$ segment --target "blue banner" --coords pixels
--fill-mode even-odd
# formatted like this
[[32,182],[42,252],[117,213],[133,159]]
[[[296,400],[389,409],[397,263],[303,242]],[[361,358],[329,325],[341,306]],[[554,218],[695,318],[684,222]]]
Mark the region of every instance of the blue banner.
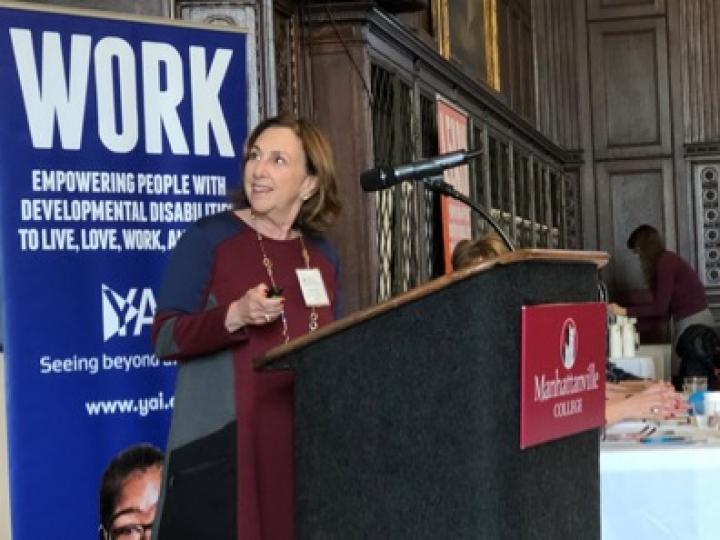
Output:
[[153,356],[149,335],[158,288],[167,255],[188,223],[226,207],[227,193],[238,180],[242,146],[247,130],[246,35],[236,31],[182,26],[168,22],[132,21],[0,7],[0,119],[0,192],[5,309],[5,356],[13,540],[97,537],[97,496],[100,477],[110,458],[123,448],[143,440],[164,448],[173,402],[174,366]]

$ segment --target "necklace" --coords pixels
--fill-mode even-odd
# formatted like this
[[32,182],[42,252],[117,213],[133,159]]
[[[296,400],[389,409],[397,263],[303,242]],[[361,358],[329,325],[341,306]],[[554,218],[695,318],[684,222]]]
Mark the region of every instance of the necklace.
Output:
[[[279,290],[274,279],[273,268],[273,264],[266,252],[262,235],[256,231],[258,242],[262,256],[262,263],[265,268],[273,290]],[[318,327],[318,315],[315,306],[311,306],[308,326],[309,332],[314,332]],[[304,242],[302,234],[300,234],[299,238],[301,246],[301,252],[305,265],[306,269],[310,269],[310,260],[309,253]],[[288,343],[289,339],[287,319],[284,309],[280,315],[282,326],[282,334],[284,339],[284,343]]]

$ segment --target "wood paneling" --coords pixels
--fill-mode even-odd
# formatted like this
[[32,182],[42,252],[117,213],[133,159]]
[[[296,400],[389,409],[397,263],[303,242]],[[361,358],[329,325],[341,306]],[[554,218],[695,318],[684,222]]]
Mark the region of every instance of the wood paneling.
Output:
[[685,127],[685,143],[720,141],[720,4],[715,0],[684,0],[679,3],[682,74],[683,104]]
[[534,97],[532,89],[533,73],[533,60],[532,31],[529,19],[519,10],[514,10],[511,14],[510,22],[511,26],[510,36],[513,36],[514,50],[511,59],[511,105],[514,110],[523,117],[531,120],[535,113],[534,108]]
[[667,44],[664,19],[654,18],[628,21],[616,21],[590,24],[591,92],[593,119],[594,147],[597,159],[607,159],[669,155],[671,149],[669,87],[667,64]]
[[514,111],[528,121],[533,121],[535,114],[535,96],[532,90],[534,83],[532,25],[528,2],[524,0],[498,0],[497,5],[498,42],[500,59],[500,92]]
[[630,232],[643,223],[653,225],[663,234],[670,249],[674,248],[675,228],[673,194],[672,163],[670,159],[620,162],[602,162],[597,164],[596,169],[599,213],[604,219],[599,232],[600,248],[611,254],[610,272],[612,276],[608,284],[614,297],[622,298],[623,292],[645,289],[637,259],[627,247],[626,242]]
[[[609,19],[658,15],[665,14],[665,0],[587,0],[588,8],[588,18],[592,20],[595,19]],[[670,0],[675,1],[683,2],[686,0]]]
[[535,30],[536,72],[536,98],[537,102],[536,123],[538,130],[561,146],[568,149],[578,149],[582,147],[580,138],[577,54],[585,54],[576,46],[576,11],[579,7],[576,0],[537,0],[533,6],[533,22]]
[[299,42],[297,29],[298,23],[298,12],[276,0],[273,4],[273,35],[275,58],[275,84],[277,111],[299,114],[299,78],[298,58]]
[[309,50],[312,65],[314,117],[332,142],[340,197],[343,202],[343,209],[338,221],[327,235],[339,252],[341,263],[341,308],[344,315],[375,303],[377,258],[375,210],[373,199],[361,191],[357,173],[373,166],[368,157],[372,155],[372,123],[367,86],[369,81],[370,63],[360,25],[339,24],[312,28],[312,44]]

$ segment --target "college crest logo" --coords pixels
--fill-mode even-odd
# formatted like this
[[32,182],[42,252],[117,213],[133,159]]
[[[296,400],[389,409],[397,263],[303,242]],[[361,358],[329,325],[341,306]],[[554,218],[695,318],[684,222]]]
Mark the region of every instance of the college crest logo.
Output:
[[560,353],[563,366],[568,370],[572,368],[575,362],[577,351],[578,337],[577,328],[575,322],[572,318],[567,318],[563,324],[561,335],[561,344]]

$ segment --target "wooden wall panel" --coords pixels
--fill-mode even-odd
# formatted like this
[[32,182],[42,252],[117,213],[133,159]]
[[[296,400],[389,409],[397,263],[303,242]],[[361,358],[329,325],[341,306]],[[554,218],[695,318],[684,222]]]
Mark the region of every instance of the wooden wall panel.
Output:
[[536,125],[539,131],[562,147],[573,150],[582,148],[580,128],[579,124],[580,120],[578,86],[578,54],[584,55],[584,51],[578,48],[577,26],[576,22],[577,10],[581,8],[575,0],[537,0],[533,5],[533,23],[535,31],[536,77],[536,100],[537,104]]
[[528,120],[532,120],[535,113],[534,97],[531,83],[533,76],[532,30],[528,20],[517,10],[512,13],[511,21],[514,46],[511,88],[511,105],[513,110]]
[[[338,24],[312,28],[310,53],[313,84],[314,118],[332,142],[339,192],[343,208],[337,223],[329,230],[328,237],[339,252],[341,263],[341,310],[344,315],[375,303],[377,283],[375,270],[378,266],[376,240],[376,221],[374,200],[361,190],[357,172],[372,167],[372,121],[367,88],[370,78],[370,60],[359,24]],[[352,62],[347,56],[352,54]]]
[[596,171],[598,186],[598,199],[599,213],[604,217],[599,233],[600,248],[611,254],[611,261],[609,271],[611,275],[609,286],[614,298],[623,299],[624,293],[644,289],[637,258],[625,245],[630,232],[643,223],[648,223],[658,228],[666,239],[669,249],[674,248],[675,226],[673,196],[672,161],[668,159],[659,160],[616,162],[602,162],[597,164]]
[[[645,16],[660,15],[665,13],[665,0],[587,0],[589,19],[612,19],[626,17],[640,17]],[[669,0],[683,2],[686,0]]]
[[530,122],[534,121],[535,113],[535,96],[532,90],[534,77],[533,62],[532,16],[527,0],[497,0],[497,8],[498,42],[500,58],[500,94],[504,96],[513,111]]
[[671,150],[669,88],[667,61],[667,45],[664,17],[637,20],[590,23],[590,43],[591,95],[593,114],[594,147],[597,159],[610,159],[669,155]]
[[680,16],[681,62],[685,132],[685,143],[715,142],[720,141],[720,3],[716,0],[684,0],[679,3]]
[[300,110],[299,91],[299,60],[298,56],[299,48],[298,23],[299,15],[297,11],[276,0],[273,4],[273,16],[272,21],[274,50],[276,107],[278,112],[290,112],[294,114],[299,114]]

